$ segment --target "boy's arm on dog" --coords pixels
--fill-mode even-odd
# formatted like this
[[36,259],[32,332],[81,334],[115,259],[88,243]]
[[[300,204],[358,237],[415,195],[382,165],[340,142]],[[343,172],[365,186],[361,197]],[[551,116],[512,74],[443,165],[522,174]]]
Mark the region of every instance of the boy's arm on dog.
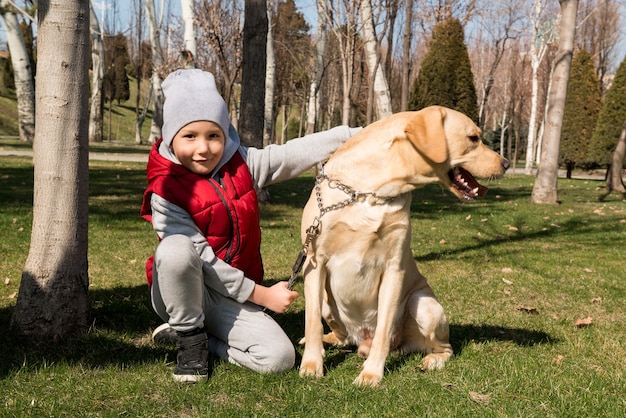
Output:
[[272,144],[262,149],[252,148],[243,148],[243,154],[254,180],[259,188],[290,179],[296,177],[320,162],[325,160],[347,140],[361,130],[361,128],[350,128],[346,126],[340,126],[335,128],[291,140],[283,145]]

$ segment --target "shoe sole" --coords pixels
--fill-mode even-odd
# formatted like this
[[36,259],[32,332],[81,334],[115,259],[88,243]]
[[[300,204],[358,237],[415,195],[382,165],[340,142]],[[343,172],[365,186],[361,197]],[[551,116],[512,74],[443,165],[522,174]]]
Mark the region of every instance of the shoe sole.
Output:
[[173,376],[175,381],[182,383],[196,383],[202,381],[204,381],[208,379],[208,375],[193,374],[191,375],[178,375],[174,374]]

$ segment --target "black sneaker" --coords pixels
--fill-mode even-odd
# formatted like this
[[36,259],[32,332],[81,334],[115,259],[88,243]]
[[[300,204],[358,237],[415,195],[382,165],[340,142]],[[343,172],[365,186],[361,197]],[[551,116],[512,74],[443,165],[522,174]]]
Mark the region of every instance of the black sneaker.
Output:
[[178,339],[177,332],[167,323],[163,323],[154,330],[152,334],[152,338],[154,343],[159,344],[176,344]]
[[174,373],[174,379],[179,382],[185,382],[194,383],[208,378],[209,372],[209,358],[208,337],[205,328],[198,328],[189,332],[177,332],[178,345],[177,364]]

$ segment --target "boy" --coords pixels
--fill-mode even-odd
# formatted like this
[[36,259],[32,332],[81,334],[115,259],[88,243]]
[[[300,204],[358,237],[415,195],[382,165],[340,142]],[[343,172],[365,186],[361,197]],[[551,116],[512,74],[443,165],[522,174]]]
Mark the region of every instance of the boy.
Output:
[[209,354],[262,373],[283,371],[294,367],[295,349],[282,329],[262,308],[282,314],[298,295],[281,282],[269,287],[262,286],[263,270],[260,249],[259,207],[255,190],[295,177],[319,162],[328,158],[342,143],[359,130],[344,126],[291,141],[281,146],[273,145],[260,149],[242,147],[236,131],[230,123],[226,105],[218,91],[212,74],[196,69],[175,71],[162,84],[164,96],[162,139],[151,149],[147,169],[148,185],[142,202],[141,215],[151,223],[161,242],[146,266],[154,311],[167,323],[156,329],[154,337],[175,331],[178,349],[174,379],[183,382],[194,382],[207,378],[210,372]]

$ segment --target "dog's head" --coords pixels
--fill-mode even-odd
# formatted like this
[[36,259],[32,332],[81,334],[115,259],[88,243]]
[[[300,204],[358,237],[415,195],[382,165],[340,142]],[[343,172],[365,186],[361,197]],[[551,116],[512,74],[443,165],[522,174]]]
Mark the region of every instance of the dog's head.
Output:
[[486,179],[501,177],[509,166],[509,162],[498,154],[485,146],[481,139],[481,130],[469,117],[457,111],[439,106],[430,106],[412,114],[405,127],[406,136],[420,155],[428,163],[429,173],[419,173],[423,175],[436,176],[439,183],[463,200],[472,200],[485,194],[488,189],[476,182],[475,177]]

